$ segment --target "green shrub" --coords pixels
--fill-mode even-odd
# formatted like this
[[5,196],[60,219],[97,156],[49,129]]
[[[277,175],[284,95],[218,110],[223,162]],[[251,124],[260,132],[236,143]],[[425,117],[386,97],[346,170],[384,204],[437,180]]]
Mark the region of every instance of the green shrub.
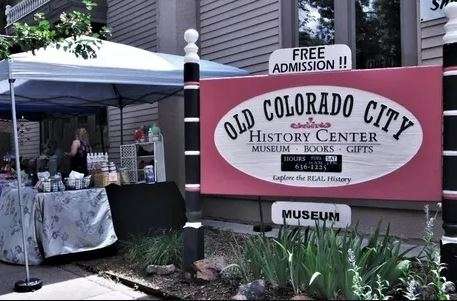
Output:
[[430,207],[426,204],[425,209],[425,228],[423,238],[424,247],[419,255],[413,263],[413,267],[408,274],[406,278],[403,278],[404,285],[400,290],[403,296],[407,299],[411,300],[422,299],[449,300],[450,297],[447,291],[447,286],[454,286],[451,282],[447,281],[445,277],[442,276],[442,272],[445,267],[441,262],[440,254],[438,245],[433,241],[434,235],[433,231],[437,217],[438,209],[433,216],[430,211]]
[[364,242],[363,238],[355,231],[341,231],[323,226],[318,226],[314,229],[304,229],[283,227],[277,239],[270,239],[263,236],[254,236],[248,239],[241,252],[238,245],[234,247],[236,251],[238,260],[231,268],[235,268],[245,282],[263,278],[275,287],[283,288],[291,286],[296,294],[304,292],[316,298],[331,299],[344,297],[348,299],[383,298],[394,292],[394,288],[402,284],[400,279],[406,275],[410,266],[409,262],[405,257],[407,251],[400,252],[400,243],[391,236],[388,227],[385,236],[380,236],[380,227]]
[[[61,49],[74,55],[86,59],[97,57],[97,51],[100,47],[101,42],[98,38],[107,39],[110,35],[110,30],[104,26],[99,32],[94,32],[91,23],[92,18],[90,13],[97,5],[93,0],[80,0],[86,9],[60,13],[59,22],[53,22],[45,17],[44,13],[38,13],[34,15],[33,21],[28,23],[16,22],[13,24],[14,32],[12,36],[0,36],[0,60],[9,59],[10,55],[19,51],[31,51],[34,55],[37,49],[55,44],[56,48]],[[87,37],[93,37],[88,39]]]
[[140,266],[143,268],[149,265],[164,265],[173,264],[180,266],[182,262],[182,254],[183,244],[181,232],[169,231],[162,234],[139,237],[135,237],[124,243],[125,257],[129,262],[135,265]]
[[401,252],[401,243],[390,234],[390,227],[385,228],[385,233],[381,235],[381,225],[366,239],[357,232],[357,228],[351,231],[336,230],[325,226],[317,226],[313,229],[283,227],[275,240],[261,236],[252,236],[242,245],[236,243],[233,247],[237,259],[235,263],[228,267],[235,270],[245,283],[261,278],[278,288],[292,288],[295,294],[303,293],[319,299],[334,299],[338,298],[365,300],[374,299],[405,298],[411,300],[421,299],[448,300],[454,285],[442,276],[443,266],[440,261],[439,247],[433,240],[433,230],[437,215],[431,215],[429,207],[426,206],[425,230],[423,238],[424,247],[417,258],[411,259],[406,257],[411,249]]

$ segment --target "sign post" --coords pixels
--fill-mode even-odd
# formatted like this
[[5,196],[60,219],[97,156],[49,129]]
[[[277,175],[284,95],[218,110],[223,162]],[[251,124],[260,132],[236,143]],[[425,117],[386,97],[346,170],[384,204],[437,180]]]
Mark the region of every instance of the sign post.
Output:
[[455,171],[457,164],[457,141],[455,133],[457,132],[457,3],[451,3],[446,7],[445,12],[448,18],[448,22],[445,26],[443,57],[444,76],[443,77],[444,124],[443,167],[443,187],[442,214],[444,233],[441,242],[441,261],[446,265],[445,274],[447,280],[457,282],[457,175]]
[[204,234],[201,219],[200,182],[200,82],[200,72],[198,50],[196,43],[199,36],[196,30],[190,29],[185,32],[184,38],[188,45],[185,47],[184,70],[184,98],[185,106],[184,111],[185,116],[184,121],[185,127],[184,131],[185,139],[185,192],[186,214],[187,221],[184,227],[183,235],[184,247],[184,256],[183,260],[184,268],[190,272],[193,262],[204,258]]

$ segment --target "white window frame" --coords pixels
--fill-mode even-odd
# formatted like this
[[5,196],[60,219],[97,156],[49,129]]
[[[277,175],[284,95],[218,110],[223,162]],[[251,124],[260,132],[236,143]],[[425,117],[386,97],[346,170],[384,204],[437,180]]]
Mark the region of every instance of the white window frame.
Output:
[[[413,66],[418,65],[418,30],[419,26],[418,7],[418,0],[400,0],[401,30],[401,38],[402,66]],[[335,18],[335,43],[347,44],[351,48],[353,55],[353,65],[356,66],[356,31],[355,0],[334,0]],[[281,18],[281,48],[297,47],[298,45],[298,0],[278,0],[280,4]]]

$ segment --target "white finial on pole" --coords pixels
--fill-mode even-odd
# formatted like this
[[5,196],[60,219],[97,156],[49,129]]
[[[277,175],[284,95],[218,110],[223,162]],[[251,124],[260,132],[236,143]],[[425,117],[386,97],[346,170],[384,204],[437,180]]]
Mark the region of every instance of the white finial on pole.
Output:
[[5,14],[7,21],[7,25],[11,24],[10,23],[11,17],[9,13],[11,12],[12,6],[10,5],[6,5],[5,10]]
[[184,61],[187,63],[198,63],[200,59],[198,52],[199,49],[195,42],[197,42],[199,37],[199,33],[194,29],[189,29],[185,32],[184,37],[185,41],[188,43],[184,49],[185,51],[185,56]]
[[444,10],[448,20],[444,27],[445,29],[444,43],[447,44],[456,43],[457,41],[457,2],[450,2],[445,8]]

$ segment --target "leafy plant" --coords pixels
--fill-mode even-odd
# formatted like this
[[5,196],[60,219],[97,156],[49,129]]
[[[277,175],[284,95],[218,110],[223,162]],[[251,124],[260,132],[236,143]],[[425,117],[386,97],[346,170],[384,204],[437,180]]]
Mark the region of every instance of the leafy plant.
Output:
[[352,250],[349,250],[348,255],[348,261],[350,265],[350,267],[349,272],[352,273],[352,287],[354,296],[356,296],[358,300],[359,299],[364,300],[373,299],[372,296],[372,290],[370,286],[364,284],[364,281],[360,274],[361,269],[357,264],[354,254]]
[[400,289],[400,291],[404,290],[403,295],[404,297],[409,300],[415,300],[419,299],[421,294],[420,291],[420,283],[411,276],[408,276],[408,278],[404,280],[402,278],[402,280],[404,287]]
[[388,227],[384,236],[380,235],[380,225],[367,241],[355,230],[351,231],[342,231],[316,225],[315,229],[305,229],[282,227],[277,239],[270,239],[263,236],[255,236],[248,239],[244,246],[237,245],[232,248],[237,251],[237,262],[229,267],[236,269],[244,281],[248,282],[262,277],[275,287],[283,288],[290,285],[296,294],[306,291],[311,296],[324,299],[333,299],[343,297],[350,299],[384,299],[394,292],[394,288],[401,285],[400,278],[407,274],[411,263],[404,257],[408,251],[400,252],[400,243],[391,236]]
[[289,283],[289,279],[296,279],[292,273],[295,272],[288,266],[295,262],[295,258],[291,258],[288,250],[292,249],[307,240],[307,236],[296,229],[290,230],[285,228],[280,230],[278,238],[274,240],[261,236],[252,236],[242,245],[235,240],[232,247],[236,259],[234,264],[227,266],[224,270],[230,270],[234,269],[243,282],[249,282],[256,279],[265,278],[275,287],[284,287]]
[[183,244],[181,232],[168,231],[162,234],[152,236],[138,237],[133,238],[124,244],[125,256],[126,259],[133,264],[138,266],[145,267],[149,265],[166,265],[170,264],[181,265],[182,261],[182,252]]
[[12,46],[11,40],[7,39],[3,37],[0,37],[0,59],[6,58],[9,57],[10,53],[10,49]]
[[14,35],[10,36],[0,36],[0,59],[7,59],[13,53],[24,51],[32,51],[35,55],[35,51],[40,48],[45,48],[54,43],[57,48],[61,48],[65,51],[72,53],[77,57],[81,57],[87,59],[96,57],[96,51],[100,48],[101,39],[106,39],[110,35],[109,31],[106,27],[97,33],[93,32],[90,12],[97,5],[91,0],[81,0],[85,6],[85,11],[75,11],[68,13],[61,13],[58,24],[53,24],[41,14],[35,14],[32,24],[18,22],[13,24],[14,31]]
[[428,205],[425,209],[426,217],[423,249],[417,259],[410,259],[406,257],[412,249],[402,251],[401,243],[391,235],[389,225],[381,235],[381,223],[370,236],[365,238],[356,229],[343,231],[318,225],[313,229],[283,227],[275,240],[262,236],[249,237],[243,246],[236,242],[232,247],[236,255],[236,262],[227,268],[235,270],[245,283],[262,278],[275,287],[282,288],[292,287],[295,294],[305,293],[318,299],[339,299],[339,298],[364,300],[375,299],[381,300],[402,297],[410,300],[425,299],[448,300],[450,291],[455,291],[454,285],[441,275],[445,267],[440,263],[439,248],[433,240],[433,230],[438,213],[431,215]]
[[433,231],[438,212],[437,210],[434,215],[431,214],[429,205],[425,205],[425,227],[423,239],[424,246],[409,274],[403,280],[404,286],[401,290],[404,297],[410,300],[423,299],[449,300],[448,288],[453,287],[453,283],[449,282],[441,275],[446,266],[442,266],[438,245],[433,241],[434,233]]
[[365,284],[364,279],[360,274],[361,268],[357,264],[355,257],[352,251],[353,250],[349,250],[349,257],[348,259],[350,266],[349,272],[352,273],[352,284],[353,294],[356,299],[361,300],[387,300],[392,296],[385,295],[389,288],[389,282],[386,280],[382,280],[379,274],[376,275],[376,282],[375,287]]

